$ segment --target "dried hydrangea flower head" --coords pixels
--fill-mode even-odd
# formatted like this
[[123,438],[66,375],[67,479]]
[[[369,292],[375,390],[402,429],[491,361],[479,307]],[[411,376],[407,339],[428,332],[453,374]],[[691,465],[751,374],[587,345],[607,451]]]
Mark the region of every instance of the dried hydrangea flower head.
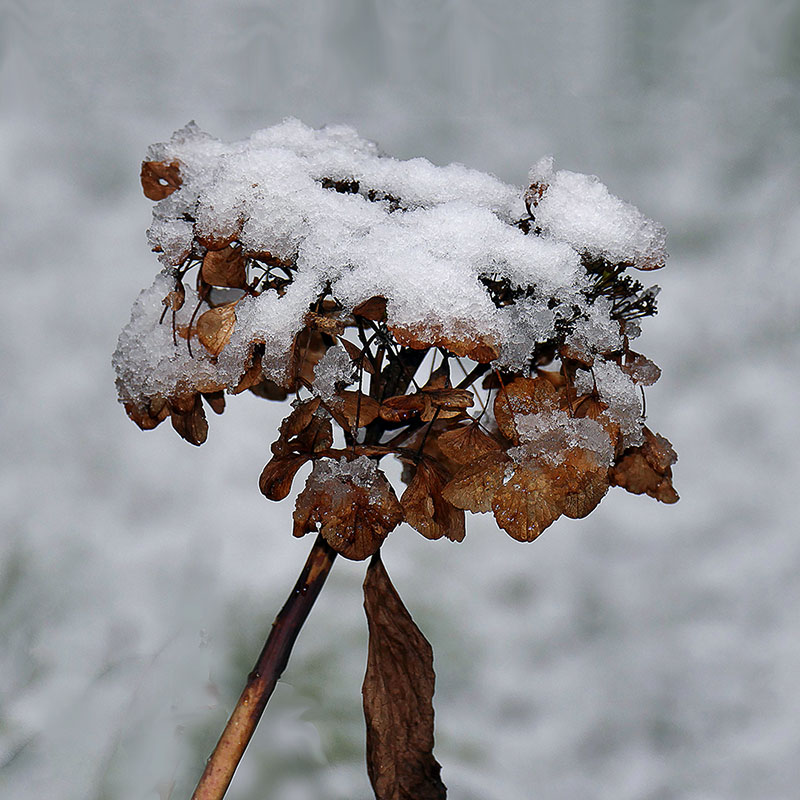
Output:
[[[403,162],[383,155],[345,126],[313,130],[289,120],[238,143],[224,144],[190,125],[151,149],[141,171],[145,195],[158,202],[148,236],[165,269],[137,300],[114,357],[119,393],[132,420],[149,429],[168,417],[183,438],[200,445],[208,431],[201,398],[221,413],[225,394],[248,390],[272,399],[296,397],[260,481],[270,500],[287,497],[296,471],[309,460],[314,468],[295,510],[295,536],[320,528],[331,546],[349,558],[366,558],[403,519],[428,538],[464,537],[464,510],[493,513],[499,525],[518,540],[531,540],[560,516],[585,517],[613,484],[672,503],[671,466],[676,457],[668,442],[645,427],[642,388],[658,380],[659,368],[631,348],[641,318],[655,313],[657,287],[644,288],[628,271],[658,269],[665,262],[664,229],[615,197],[596,178],[553,168],[552,158],[536,163],[524,192],[461,166],[436,167],[421,158]],[[399,499],[378,464],[386,454],[402,459],[407,486]]]
[[[517,540],[531,541],[562,515],[575,518],[589,515],[613,484],[670,503],[678,499],[670,479],[676,456],[668,441],[644,426],[644,392],[661,374],[657,366],[632,349],[641,318],[655,314],[658,287],[646,288],[628,272],[655,270],[665,263],[665,231],[592,177],[555,169],[551,158],[535,164],[525,191],[459,165],[438,168],[422,158],[403,162],[383,155],[348,127],[313,130],[291,119],[231,145],[218,141],[191,124],[151,149],[140,174],[146,196],[157,202],[148,236],[164,268],[137,299],[114,356],[119,396],[132,420],[147,430],[168,418],[181,437],[199,446],[209,432],[203,402],[221,414],[228,395],[248,390],[271,400],[293,400],[260,478],[260,490],[272,501],[287,498],[299,468],[313,465],[294,510],[294,534],[319,533],[303,572],[281,613],[198,785],[194,800],[221,799],[337,552],[354,560],[372,556],[365,584],[365,605],[370,629],[368,665],[364,686],[368,770],[377,798],[446,796],[433,751],[432,652],[388,579],[378,552],[387,535],[403,521],[428,538],[464,539],[465,511],[492,512],[499,526]],[[393,487],[380,465],[386,455],[401,459],[403,487]]]

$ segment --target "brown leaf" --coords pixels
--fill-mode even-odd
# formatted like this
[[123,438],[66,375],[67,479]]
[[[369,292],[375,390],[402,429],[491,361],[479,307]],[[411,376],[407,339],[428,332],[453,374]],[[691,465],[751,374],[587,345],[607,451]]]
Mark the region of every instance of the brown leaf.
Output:
[[140,178],[144,193],[147,198],[154,201],[159,201],[167,197],[179,188],[182,182],[179,172],[179,161],[170,162],[142,162]]
[[488,453],[501,451],[501,447],[495,440],[481,430],[478,424],[471,423],[440,433],[437,438],[438,444],[442,451],[447,457],[460,464],[467,464],[477,460]]
[[519,541],[532,541],[546,528],[562,514],[561,497],[554,497],[550,483],[550,478],[546,472],[535,467],[520,467],[515,470],[511,479],[496,491],[491,505],[497,524],[511,536]]
[[298,497],[294,513],[294,535],[300,537],[321,527],[320,532],[331,547],[349,559],[362,560],[376,552],[386,537],[403,519],[403,511],[390,484],[383,473],[376,469],[372,480],[367,486],[355,482],[351,475],[338,471],[340,465],[317,460],[305,487]]
[[281,456],[296,452],[312,454],[331,447],[333,439],[332,428],[329,419],[325,416],[320,416],[316,414],[321,402],[319,398],[312,398],[297,405],[281,425],[278,439],[271,446],[272,452],[276,455]]
[[210,309],[200,315],[196,323],[196,331],[199,340],[212,356],[218,356],[229,341],[235,327],[236,319],[235,304],[231,303]]
[[180,436],[190,443],[198,446],[205,442],[208,432],[208,425],[202,404],[200,394],[196,394],[191,409],[183,411],[170,400],[172,426]]
[[557,392],[553,385],[548,379],[541,377],[531,378],[519,377],[499,388],[494,404],[494,414],[500,431],[509,439],[515,442],[520,441],[515,418],[529,414],[538,413],[556,406],[558,401]]
[[174,290],[170,291],[164,299],[163,303],[173,311],[178,311],[183,307],[185,300],[185,289],[182,282],[177,281]]
[[480,363],[488,363],[498,358],[499,354],[498,344],[493,339],[482,333],[475,331],[465,332],[461,335],[445,334],[441,327],[436,325],[426,326],[407,327],[397,324],[387,325],[400,345],[414,349],[426,349],[432,347],[441,347],[456,356],[469,358]]
[[169,414],[169,410],[165,403],[160,404],[158,409],[154,414],[152,404],[147,408],[143,408],[129,401],[124,403],[125,410],[130,419],[136,423],[143,430],[151,430],[158,426]]
[[385,318],[387,305],[387,299],[381,296],[375,296],[357,305],[353,310],[353,315],[362,317],[374,321],[379,321]]
[[492,509],[492,499],[503,483],[506,469],[511,460],[503,451],[489,452],[479,460],[462,468],[445,486],[442,491],[442,496],[455,507],[476,512],[486,512]]
[[209,250],[204,257],[201,268],[201,277],[207,284],[219,287],[242,289],[247,288],[247,280],[246,261],[240,248],[228,246],[218,250]]
[[419,463],[412,479],[400,499],[405,515],[405,521],[425,537],[434,540],[444,536],[453,541],[463,541],[465,534],[465,525],[464,510],[456,508],[442,496],[442,490],[447,482],[447,474],[433,461],[424,458]]
[[289,368],[288,381],[285,388],[294,393],[301,386],[310,387],[314,380],[314,369],[327,350],[328,346],[322,334],[305,326],[295,337],[292,348]]
[[290,493],[293,480],[297,472],[312,456],[306,454],[285,456],[274,456],[263,469],[259,481],[260,491],[269,499],[275,501],[283,500]]
[[430,390],[423,389],[421,394],[426,402],[421,415],[422,422],[430,422],[433,418],[446,419],[455,417],[461,414],[468,408],[474,405],[473,395],[467,389],[450,388],[446,389]]
[[677,456],[670,443],[663,437],[644,428],[645,441],[642,446],[628,449],[619,461],[610,471],[610,480],[613,485],[618,485],[635,494],[646,494],[662,502],[669,504],[677,502],[679,496],[672,485],[672,474],[671,465],[677,461]]
[[434,712],[432,702],[435,684],[432,648],[411,618],[390,580],[378,556],[369,564],[364,585],[365,607],[369,629],[368,663],[363,686],[364,711],[367,727],[367,767],[376,800],[444,800],[447,790],[440,778],[441,767],[433,756],[434,736]]
[[365,427],[375,420],[378,416],[380,405],[375,399],[366,394],[356,391],[345,390],[338,393],[327,403],[327,407],[334,419],[344,428],[348,430]]
[[621,366],[621,370],[630,376],[633,381],[639,385],[648,386],[655,384],[661,376],[661,370],[655,363],[641,354],[630,351],[626,355],[624,363]]
[[225,408],[225,398],[223,390],[219,390],[219,391],[203,393],[203,397],[215,413],[219,415],[223,413]]
[[389,422],[398,423],[406,422],[416,416],[424,410],[426,405],[425,398],[419,393],[408,395],[399,395],[389,398],[382,403],[379,410],[379,414],[382,419]]
[[304,323],[313,329],[332,336],[337,336],[342,334],[345,329],[345,325],[343,321],[334,316],[309,311],[306,315]]
[[370,375],[375,375],[375,370],[369,358],[365,355],[363,350],[355,344],[343,338],[339,340],[355,365],[361,368]]

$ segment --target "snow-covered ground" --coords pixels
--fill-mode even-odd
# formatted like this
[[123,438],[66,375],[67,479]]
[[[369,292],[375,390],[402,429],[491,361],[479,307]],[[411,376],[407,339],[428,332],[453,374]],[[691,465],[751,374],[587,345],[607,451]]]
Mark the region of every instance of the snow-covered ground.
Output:
[[[310,544],[289,536],[290,502],[269,504],[256,488],[282,408],[247,395],[233,401],[198,450],[164,427],[145,435],[127,420],[116,400],[110,356],[135,294],[157,269],[144,238],[152,207],[139,188],[138,167],[147,147],[192,119],[219,137],[240,138],[292,115],[312,125],[346,122],[394,155],[468,164],[522,186],[532,163],[549,153],[565,168],[593,174],[670,231],[659,316],[647,324],[640,348],[663,368],[663,378],[648,394],[648,418],[679,450],[674,482],[683,499],[671,507],[615,489],[586,521],[560,520],[532,545],[516,544],[484,516],[470,518],[464,543],[429,542],[406,527],[392,533],[385,546],[386,568],[434,647],[437,672],[437,755],[454,799],[792,800],[800,782],[800,542],[793,522],[798,470],[800,162],[800,2],[632,2],[389,3],[348,0],[263,4],[217,1],[164,3],[9,3],[0,12],[0,239],[3,301],[0,316],[0,521],[0,796],[81,799],[185,798]],[[237,799],[368,798],[360,701],[366,638],[360,592],[363,564],[338,561],[230,792]]]

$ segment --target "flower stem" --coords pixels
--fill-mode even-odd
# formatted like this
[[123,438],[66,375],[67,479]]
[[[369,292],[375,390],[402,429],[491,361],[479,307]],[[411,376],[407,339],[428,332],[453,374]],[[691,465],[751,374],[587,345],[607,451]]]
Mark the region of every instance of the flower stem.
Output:
[[287,663],[293,645],[325,581],[337,554],[319,535],[316,540],[293,590],[273,623],[271,631],[255,666],[216,746],[207,763],[202,776],[192,796],[192,800],[222,800],[267,703]]

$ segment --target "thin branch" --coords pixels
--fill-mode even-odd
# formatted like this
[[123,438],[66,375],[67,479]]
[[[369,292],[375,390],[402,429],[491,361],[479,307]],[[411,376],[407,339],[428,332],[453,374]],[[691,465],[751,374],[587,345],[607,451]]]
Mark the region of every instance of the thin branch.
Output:
[[206,766],[203,774],[192,796],[192,800],[218,800],[222,799],[278,680],[285,668],[294,643],[326,579],[336,556],[335,552],[320,535],[316,539],[294,589],[276,618],[266,643],[224,730]]

